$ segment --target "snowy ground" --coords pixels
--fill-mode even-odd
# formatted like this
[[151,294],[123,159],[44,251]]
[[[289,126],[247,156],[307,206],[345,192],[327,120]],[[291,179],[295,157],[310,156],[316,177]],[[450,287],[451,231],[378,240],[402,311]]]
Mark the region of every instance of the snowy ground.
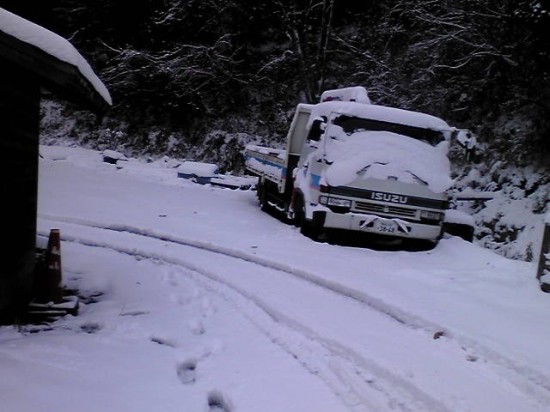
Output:
[[547,411],[550,403],[550,360],[548,356],[550,298],[540,291],[535,276],[535,263],[513,261],[454,237],[444,238],[434,250],[426,252],[384,251],[316,243],[300,235],[297,229],[258,211],[254,192],[197,185],[179,178],[169,162],[147,163],[132,159],[117,166],[104,163],[98,151],[41,146],[38,231],[41,244],[52,228],[61,229],[64,285],[78,289],[83,299],[79,316],[67,316],[44,329],[29,326],[0,328],[0,411],[201,411],[333,412],[344,411]]

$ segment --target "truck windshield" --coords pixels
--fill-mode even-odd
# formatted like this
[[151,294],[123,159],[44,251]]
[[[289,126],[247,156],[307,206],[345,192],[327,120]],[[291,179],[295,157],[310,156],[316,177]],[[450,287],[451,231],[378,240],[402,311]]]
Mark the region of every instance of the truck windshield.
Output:
[[341,127],[346,134],[351,135],[351,134],[363,131],[384,131],[391,132],[409,137],[426,142],[432,146],[435,146],[446,139],[442,132],[408,125],[399,124],[371,119],[367,119],[345,115],[341,115],[333,120],[333,124]]

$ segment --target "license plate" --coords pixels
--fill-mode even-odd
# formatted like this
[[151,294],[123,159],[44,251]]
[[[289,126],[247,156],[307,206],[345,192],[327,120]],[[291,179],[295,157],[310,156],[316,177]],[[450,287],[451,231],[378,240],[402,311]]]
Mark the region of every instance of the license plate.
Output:
[[375,230],[381,233],[392,234],[397,232],[397,226],[394,222],[388,221],[377,220],[374,226]]

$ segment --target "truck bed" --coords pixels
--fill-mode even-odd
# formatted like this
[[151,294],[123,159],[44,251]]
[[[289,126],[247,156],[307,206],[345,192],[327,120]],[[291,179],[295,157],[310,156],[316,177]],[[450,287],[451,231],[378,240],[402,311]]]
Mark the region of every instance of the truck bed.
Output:
[[279,183],[283,180],[286,174],[286,151],[281,149],[277,149],[253,145],[247,145],[245,149],[245,162],[246,168],[250,173],[267,178],[276,182]]

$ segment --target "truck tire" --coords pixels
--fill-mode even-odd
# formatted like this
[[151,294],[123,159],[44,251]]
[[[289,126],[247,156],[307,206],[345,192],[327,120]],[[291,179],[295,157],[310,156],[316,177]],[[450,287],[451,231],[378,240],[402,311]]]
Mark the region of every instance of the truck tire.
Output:
[[311,221],[306,218],[305,203],[302,195],[298,195],[295,202],[295,223],[300,229],[300,233],[305,236],[315,241],[319,241],[322,233],[322,228],[316,225],[315,222]]
[[294,200],[292,224],[296,227],[301,227],[304,213],[303,206],[303,197],[299,194],[297,194],[295,200]]
[[319,235],[318,230],[315,229],[311,221],[309,221],[304,217],[302,220],[300,227],[300,233],[305,236],[315,241],[317,241],[319,237]]
[[262,177],[259,182],[257,187],[257,191],[258,203],[261,210],[265,212],[269,212],[269,205],[267,201],[267,189],[265,181]]

